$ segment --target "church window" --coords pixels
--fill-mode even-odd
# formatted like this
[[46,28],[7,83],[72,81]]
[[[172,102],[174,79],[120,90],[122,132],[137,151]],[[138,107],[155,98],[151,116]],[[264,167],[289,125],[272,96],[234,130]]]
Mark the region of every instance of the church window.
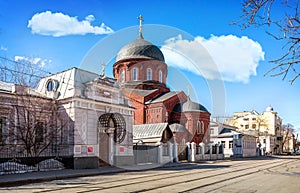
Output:
[[197,121],[197,134],[200,134],[201,132],[201,125],[200,121]]
[[120,81],[122,84],[125,80],[125,70],[122,70],[121,73],[121,77]]
[[138,74],[136,73],[138,73],[137,68],[133,68],[132,73],[132,80],[137,80],[137,78]]
[[204,134],[204,129],[205,131],[204,127],[204,123],[205,122],[201,121],[201,133]]
[[159,82],[162,83],[162,72],[163,71],[159,70]]
[[148,68],[147,69],[147,80],[152,80],[152,69]]

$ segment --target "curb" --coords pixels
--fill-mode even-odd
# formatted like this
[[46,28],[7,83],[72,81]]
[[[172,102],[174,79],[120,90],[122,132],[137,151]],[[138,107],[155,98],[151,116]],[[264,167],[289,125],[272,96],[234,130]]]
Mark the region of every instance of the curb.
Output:
[[[100,171],[102,170],[96,171],[89,172],[88,169],[86,173],[62,174],[60,175],[47,176],[42,177],[44,176],[37,177],[40,175],[44,175],[41,173],[35,172],[32,177],[33,178],[21,179],[23,174],[19,174],[15,179],[5,181],[4,179],[2,182],[0,178],[0,187],[7,187],[18,186],[33,183],[39,183],[48,181],[59,180],[83,177],[100,175],[111,174],[119,173],[132,172],[143,171],[156,169],[161,168],[173,168],[177,167],[188,166],[198,164],[196,163],[176,163],[174,164],[167,165],[169,164],[167,164],[156,167],[145,168],[137,169],[129,169],[117,168],[105,171],[106,170]],[[26,174],[30,174],[28,173],[23,173]],[[72,170],[75,171],[77,170]]]

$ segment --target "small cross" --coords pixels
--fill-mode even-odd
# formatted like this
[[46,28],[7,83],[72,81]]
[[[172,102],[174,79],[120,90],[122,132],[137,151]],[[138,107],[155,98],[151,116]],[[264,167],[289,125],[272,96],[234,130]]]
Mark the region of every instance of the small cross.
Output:
[[102,63],[101,66],[102,66],[101,73],[101,77],[105,77],[105,68],[106,64],[104,63]]
[[190,87],[191,86],[187,85],[187,96],[190,97]]

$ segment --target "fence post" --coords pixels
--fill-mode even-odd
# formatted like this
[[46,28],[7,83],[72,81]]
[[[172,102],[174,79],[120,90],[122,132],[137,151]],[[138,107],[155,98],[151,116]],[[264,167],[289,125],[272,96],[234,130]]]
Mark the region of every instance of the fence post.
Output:
[[173,144],[170,142],[168,142],[168,146],[169,158],[169,162],[173,162]]
[[191,144],[191,162],[195,162],[196,150],[196,145],[193,141]]
[[162,144],[160,141],[158,144],[158,162],[159,164],[163,163],[163,157],[162,148]]
[[187,155],[188,161],[191,161],[191,148],[190,150],[191,147],[190,142],[188,142],[186,143],[187,147]]
[[216,159],[218,159],[219,153],[219,144],[215,144],[216,152]]
[[210,161],[212,158],[212,145],[213,144],[209,143],[209,149],[210,157]]
[[178,158],[178,146],[176,142],[175,142],[173,147],[174,151],[173,158],[173,162],[178,162],[179,161]]
[[225,145],[221,144],[222,154],[222,159],[224,159],[224,146]]
[[205,146],[205,145],[202,141],[199,145],[200,145],[200,153],[203,157],[205,153],[205,148],[204,150]]

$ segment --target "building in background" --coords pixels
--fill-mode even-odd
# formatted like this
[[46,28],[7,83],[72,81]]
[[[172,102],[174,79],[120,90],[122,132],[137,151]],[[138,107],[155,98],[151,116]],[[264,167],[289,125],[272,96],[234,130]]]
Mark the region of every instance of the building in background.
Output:
[[238,131],[238,128],[236,127],[225,124],[219,122],[211,121],[210,124],[210,140],[212,144],[222,144],[224,149],[224,156],[227,157],[252,157],[257,156],[257,144],[256,146],[257,137],[252,135],[246,134]]
[[283,152],[284,143],[290,143],[282,140],[285,136],[284,132],[282,128],[282,119],[279,117],[277,112],[270,106],[268,106],[265,111],[261,113],[261,114],[254,110],[251,111],[237,112],[233,114],[233,117],[227,119],[226,123],[233,126],[237,127],[239,131],[253,135],[258,137],[257,145],[261,150],[262,154],[269,153],[278,154]]

